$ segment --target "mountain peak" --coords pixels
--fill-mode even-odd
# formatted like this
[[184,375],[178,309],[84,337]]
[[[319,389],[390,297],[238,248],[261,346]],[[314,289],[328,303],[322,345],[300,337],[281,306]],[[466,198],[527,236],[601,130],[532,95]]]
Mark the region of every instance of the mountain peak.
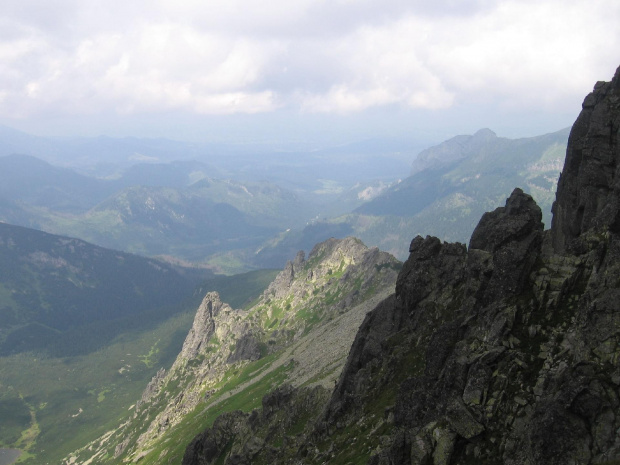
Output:
[[[116,447],[105,451],[110,444],[101,445],[90,457],[114,454],[115,458],[137,460],[150,452],[150,448],[166,435],[175,435],[175,428],[186,428],[188,421],[201,420],[202,414],[185,416],[192,411],[218,410],[221,404],[239,403],[242,398],[250,401],[243,408],[259,406],[260,397],[285,380],[296,388],[307,386],[313,389],[304,402],[311,400],[311,408],[326,401],[329,391],[343,368],[349,348],[365,315],[392,291],[400,264],[394,257],[373,247],[368,249],[359,239],[350,237],[343,239],[330,239],[316,245],[306,258],[300,251],[249,309],[234,309],[222,301],[217,292],[208,292],[197,310],[193,325],[186,338],[180,353],[170,370],[158,372],[146,389],[132,419],[115,432]],[[290,400],[304,398],[305,394],[298,392],[289,397],[290,389],[281,389],[270,400],[282,406]],[[240,414],[219,422],[223,424],[230,420],[235,423],[247,420],[247,414]],[[290,418],[303,419],[299,412],[290,411]],[[271,403],[268,397],[263,406]],[[144,431],[139,437],[135,431]]]
[[473,138],[478,139],[489,139],[496,138],[497,136],[495,132],[488,128],[483,128],[474,133]]
[[479,151],[485,145],[493,142],[497,137],[493,131],[487,128],[479,129],[474,135],[462,135],[456,136],[436,146],[427,149],[419,153],[412,165],[411,175],[427,169],[438,169],[450,165],[470,156]]

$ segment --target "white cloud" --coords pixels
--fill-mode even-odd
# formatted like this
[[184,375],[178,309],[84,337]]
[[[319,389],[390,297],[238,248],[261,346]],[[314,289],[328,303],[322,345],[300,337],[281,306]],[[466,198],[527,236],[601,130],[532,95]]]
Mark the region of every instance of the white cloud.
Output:
[[492,102],[506,106],[562,105],[582,96],[597,79],[608,79],[620,58],[620,4],[615,0],[566,0],[513,0],[454,2],[343,0],[215,0],[207,3],[196,0],[164,0],[141,2],[66,0],[42,11],[39,2],[24,0],[5,9],[0,20],[0,116],[17,118],[41,114],[92,114],[100,112],[139,113],[173,110],[209,114],[270,112],[283,107],[308,112],[351,113],[388,105],[418,109],[445,109],[457,103]]
[[559,104],[563,98],[576,95],[583,96],[584,91],[590,89],[596,79],[612,77],[605,70],[614,69],[620,56],[617,46],[620,42],[620,31],[617,27],[617,20],[620,16],[620,4],[607,2],[551,1],[513,1],[499,3],[496,9],[466,20],[454,19],[440,25],[428,50],[428,62],[449,88],[460,94],[462,99],[477,100],[483,99],[503,102],[508,105]]
[[[371,28],[365,27],[333,44],[330,70],[335,83],[326,89],[304,94],[301,88],[301,106],[305,111],[326,112],[354,112],[377,106],[399,104],[407,107],[436,109],[451,106],[453,96],[420,58],[421,41],[417,38],[419,31],[414,22],[400,21],[387,27]],[[323,50],[315,50],[318,58]]]

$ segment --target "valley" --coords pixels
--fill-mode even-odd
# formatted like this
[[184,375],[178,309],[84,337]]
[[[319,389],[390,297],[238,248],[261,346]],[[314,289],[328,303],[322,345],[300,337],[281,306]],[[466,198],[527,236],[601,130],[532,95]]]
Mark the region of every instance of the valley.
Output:
[[[218,290],[238,306],[252,299],[273,280],[275,272],[267,270],[248,273],[233,278],[217,277],[202,280],[198,287],[191,286],[189,295],[175,307],[146,312],[133,319],[124,317],[107,322],[91,321],[88,326],[61,335],[63,343],[44,346],[36,339],[24,339],[23,331],[12,337],[22,341],[19,353],[0,356],[0,417],[2,421],[0,445],[6,448],[13,447],[21,451],[20,463],[27,459],[29,463],[59,463],[66,454],[101,434],[129,413],[146,385],[161,367],[169,367],[180,350],[185,336],[191,325],[196,306],[201,300],[202,286]],[[5,342],[9,352],[14,351],[15,345]],[[45,295],[46,300],[56,297],[52,293]],[[85,338],[74,337],[83,333],[89,337]]]
[[522,2],[513,0],[443,2],[186,0],[113,2],[20,0],[3,2],[0,11],[0,465],[620,465],[620,66],[619,0]]
[[[376,169],[374,178],[351,169],[354,157],[332,170],[333,180],[315,177],[328,170],[329,157],[322,153],[304,161],[314,167],[292,183],[289,159],[275,156],[259,169],[250,156],[240,170],[213,160],[134,163],[105,178],[95,178],[84,163],[79,171],[54,167],[36,158],[15,156],[0,158],[6,182],[0,196],[6,273],[0,286],[0,315],[6,325],[0,327],[0,418],[4,418],[0,448],[21,450],[17,463],[62,464],[181,463],[196,433],[230,421],[244,430],[244,417],[229,417],[229,412],[263,410],[255,426],[272,435],[263,441],[288,458],[293,456],[319,419],[319,411],[309,406],[327,403],[345,368],[350,348],[369,311],[390,301],[401,262],[378,249],[406,258],[411,235],[433,233],[447,240],[461,239],[475,227],[475,217],[503,202],[514,182],[525,186],[547,211],[555,193],[554,174],[561,169],[568,131],[513,141],[484,130],[472,136],[459,136],[422,152],[406,170],[398,178]],[[366,420],[362,429],[368,437],[362,448],[342,462],[365,460],[380,444],[388,424]],[[198,315],[206,308],[219,309],[206,318],[209,325],[196,328]],[[191,334],[210,335],[192,347]],[[158,279],[152,271],[163,272],[175,279]],[[387,408],[395,393],[376,404]],[[23,184],[9,182],[21,176],[31,179]],[[46,235],[32,227],[72,237]],[[363,156],[376,156],[376,147]]]

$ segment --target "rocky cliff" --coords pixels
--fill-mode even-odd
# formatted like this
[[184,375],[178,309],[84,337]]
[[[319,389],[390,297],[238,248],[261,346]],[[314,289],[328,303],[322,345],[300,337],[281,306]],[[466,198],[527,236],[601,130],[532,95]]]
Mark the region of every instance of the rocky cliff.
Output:
[[395,292],[368,314],[357,333],[341,375],[324,407],[320,404],[305,414],[313,426],[298,430],[285,421],[279,442],[269,435],[279,425],[274,412],[301,411],[309,392],[283,390],[264,400],[262,412],[228,414],[195,439],[187,449],[183,465],[267,463],[474,464],[569,464],[618,463],[620,456],[620,312],[620,153],[618,142],[620,123],[620,67],[611,82],[596,84],[572,130],[564,168],[557,191],[552,228],[544,232],[540,210],[530,196],[515,188],[503,207],[483,216],[468,245],[444,243],[433,237],[416,237],[411,243],[409,257],[397,279]]
[[[149,384],[127,420],[98,440],[68,457],[65,463],[72,464],[82,463],[115,464],[138,461],[143,464],[180,463],[186,446],[193,436],[211,423],[219,413],[237,410],[249,411],[261,405],[261,397],[283,385],[287,385],[263,401],[263,417],[252,417],[253,425],[271,432],[271,423],[279,419],[273,436],[287,424],[300,432],[317,417],[316,406],[325,403],[345,363],[349,348],[366,313],[390,293],[402,264],[389,254],[366,246],[354,237],[339,240],[332,239],[316,245],[307,258],[302,251],[283,270],[256,301],[246,309],[234,309],[222,301],[217,293],[208,291],[199,307],[179,355],[168,372],[161,369]],[[214,440],[218,445],[247,415],[235,413],[224,416],[217,423],[223,430]],[[253,451],[262,443],[250,435],[247,447]]]

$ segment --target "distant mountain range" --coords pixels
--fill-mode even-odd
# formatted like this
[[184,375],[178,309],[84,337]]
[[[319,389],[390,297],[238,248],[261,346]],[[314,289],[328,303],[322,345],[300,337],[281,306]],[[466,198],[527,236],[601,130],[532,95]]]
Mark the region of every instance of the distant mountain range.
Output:
[[232,144],[183,142],[159,138],[118,138],[106,137],[58,138],[34,136],[5,126],[0,126],[0,156],[19,154],[34,156],[54,165],[73,169],[81,173],[100,178],[118,177],[137,164],[155,164],[164,165],[179,161],[196,161],[209,167],[209,177],[234,179],[240,181],[267,181],[275,183],[286,189],[307,192],[324,189],[325,185],[335,189],[345,189],[357,183],[377,180],[392,180],[401,176],[414,155],[427,144],[408,140],[373,139],[332,146],[317,146],[305,144],[293,144],[283,147],[276,143]]
[[[309,251],[314,244],[331,237],[354,235],[403,259],[407,256],[406,238],[413,234],[432,234],[446,240],[467,241],[481,213],[501,205],[515,185],[532,195],[543,209],[543,221],[549,225],[550,210],[569,130],[531,138],[509,139],[496,136],[489,128],[472,135],[460,135],[419,153],[410,168],[402,166],[403,154],[397,155],[398,144],[382,149],[374,142],[298,153],[248,153],[246,148],[237,152],[207,153],[201,148],[168,141],[102,138],[82,140],[108,153],[116,152],[114,176],[103,179],[60,168],[29,156],[0,156],[0,219],[7,222],[81,238],[108,247],[151,256],[167,256],[186,261],[206,263],[218,270],[231,272],[266,267],[279,267],[299,249]],[[41,140],[10,132],[5,150],[21,146],[33,151],[43,146]],[[66,158],[91,174],[96,172],[95,157],[88,157],[88,171],[70,153]],[[175,151],[177,155],[203,157],[194,161],[169,161]],[[148,157],[128,156],[129,148],[137,150],[140,143]],[[404,178],[387,177],[401,165],[400,174],[410,173]],[[0,148],[6,134],[0,131]]]
[[[158,255],[211,266],[218,270],[232,272],[268,266],[283,266],[286,257],[280,253],[277,261],[256,260],[256,252],[288,230],[298,230],[320,217],[345,214],[376,196],[392,184],[415,153],[409,144],[374,141],[299,152],[270,151],[264,147],[201,145],[155,139],[116,139],[108,138],[60,139],[36,137],[0,126],[0,159],[0,221],[76,237],[107,247],[151,256]],[[308,249],[317,241],[307,243]]]
[[198,162],[174,162],[166,165],[154,164],[135,165],[117,179],[105,180],[79,174],[66,168],[58,168],[31,156],[13,155],[0,158],[0,221],[80,238],[103,246],[151,256],[165,255],[196,262],[204,261],[208,256],[234,249],[258,248],[263,242],[284,229],[303,224],[309,207],[298,195],[267,182],[239,182],[209,177],[209,167]]
[[481,214],[504,203],[515,185],[532,195],[542,209],[544,223],[549,227],[551,216],[551,205],[555,195],[557,179],[562,167],[569,131],[565,129],[551,134],[521,139],[498,138],[491,130],[484,129],[471,136],[458,136],[420,153],[413,163],[410,176],[386,189],[346,215],[319,219],[302,232],[293,231],[263,249],[260,253],[269,264],[284,251],[306,247],[306,236],[321,240],[325,238],[310,231],[322,231],[337,236],[354,235],[370,245],[376,245],[402,259],[408,255],[407,238],[413,235],[435,235],[443,240],[467,242]]

